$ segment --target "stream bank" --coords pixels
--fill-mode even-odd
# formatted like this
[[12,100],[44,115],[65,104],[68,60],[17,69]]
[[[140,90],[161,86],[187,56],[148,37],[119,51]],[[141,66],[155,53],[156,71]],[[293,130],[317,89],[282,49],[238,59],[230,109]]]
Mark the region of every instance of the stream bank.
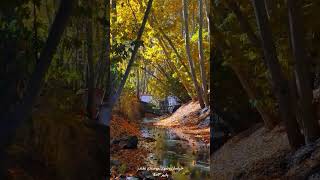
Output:
[[[181,179],[204,180],[209,179],[210,170],[209,161],[209,140],[210,134],[208,117],[210,113],[208,109],[202,110],[197,102],[190,102],[180,108],[170,116],[155,117],[148,115],[138,122],[140,124],[132,123],[122,118],[116,120],[118,121],[111,124],[111,137],[113,137],[112,144],[118,138],[137,136],[138,140],[137,148],[132,149],[120,148],[119,145],[111,145],[111,163],[113,176],[119,179],[124,178],[139,179],[143,178],[156,179]],[[177,120],[185,122],[181,126],[177,125]],[[176,124],[174,126],[164,123],[169,121]],[[124,126],[126,130],[123,132]]]
[[[155,126],[149,123],[155,121],[151,119],[145,118],[144,121],[147,124],[141,127],[142,137],[149,139],[153,139],[155,140],[143,145],[150,150],[146,160],[147,166],[150,169],[155,169],[157,168],[164,169],[168,168],[179,169],[178,171],[173,171],[167,173],[170,174],[169,180],[171,176],[174,179],[200,179],[204,180],[209,179],[209,174],[210,169],[209,162],[209,146],[203,141],[191,138],[190,134],[185,134],[180,130],[176,128],[170,128]],[[160,174],[165,174],[168,172],[156,171]]]

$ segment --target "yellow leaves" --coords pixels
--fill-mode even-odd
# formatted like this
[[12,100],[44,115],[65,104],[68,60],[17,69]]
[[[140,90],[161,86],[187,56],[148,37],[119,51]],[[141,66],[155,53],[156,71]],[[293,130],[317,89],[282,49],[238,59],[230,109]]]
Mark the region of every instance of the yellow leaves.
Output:
[[[137,58],[136,65],[139,67],[145,67],[149,70],[148,77],[147,88],[149,92],[158,97],[164,97],[168,87],[164,87],[168,84],[168,79],[165,74],[185,84],[192,90],[194,88],[190,76],[187,72],[188,68],[188,64],[186,58],[185,46],[182,31],[182,19],[181,15],[182,5],[182,0],[158,0],[153,3],[151,16],[150,16],[142,37],[143,45],[139,51]],[[117,11],[117,21],[116,26],[112,27],[112,35],[122,43],[126,41],[129,42],[134,40],[142,20],[145,9],[145,1],[137,0],[118,0]],[[200,78],[199,68],[198,35],[197,29],[198,23],[196,19],[190,19],[190,23],[194,28],[191,46],[192,50],[192,57],[195,63],[197,70],[197,78]],[[127,82],[126,88],[135,88],[138,77],[136,73],[131,73]],[[207,28],[204,24],[203,31],[203,47],[208,48],[209,46]],[[190,7],[190,12],[194,12],[195,18],[197,15],[197,2],[192,1]],[[118,69],[123,73],[126,67],[128,60],[123,60],[118,65]],[[205,57],[209,57],[209,51],[205,50]],[[209,63],[205,62],[205,69],[209,69]],[[163,44],[160,45],[159,39],[163,39]],[[142,75],[139,76],[140,80],[144,78]],[[163,68],[163,70],[159,69],[158,65]],[[160,34],[160,28],[164,32]],[[164,38],[164,33],[168,37]],[[164,52],[163,45],[167,53]],[[205,16],[203,20],[205,22]]]
[[175,72],[175,74],[174,72],[172,76],[175,78],[177,78],[178,74],[177,76],[177,72]]

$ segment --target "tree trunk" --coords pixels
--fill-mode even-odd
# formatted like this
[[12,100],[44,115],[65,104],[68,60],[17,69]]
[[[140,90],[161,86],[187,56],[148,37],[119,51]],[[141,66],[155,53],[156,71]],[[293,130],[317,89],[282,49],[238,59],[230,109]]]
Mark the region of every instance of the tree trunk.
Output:
[[[87,112],[88,116],[90,119],[94,119],[95,111],[95,106],[94,99],[95,101],[94,82],[94,71],[93,66],[94,68],[93,55],[93,33],[92,28],[93,30],[93,25],[92,14],[90,14],[87,20],[86,28],[87,44],[87,59],[88,63],[87,86],[88,89],[87,94]],[[89,8],[91,8],[92,2],[91,4],[89,0]]]
[[50,27],[52,24],[52,20],[51,11],[49,7],[48,0],[45,0],[46,12],[47,17],[48,21],[48,26]]
[[[111,25],[110,21],[111,17],[111,13],[110,0],[106,0],[106,4],[105,9],[106,9],[105,20],[105,26],[106,34],[105,39],[106,37],[105,52],[105,67],[107,68],[103,69],[106,71],[106,83],[105,90],[104,101],[108,101],[110,97],[112,91],[111,75],[111,61],[110,57],[111,47]],[[112,4],[115,6],[116,1],[114,0],[111,2],[115,4]]]
[[203,0],[198,0],[199,5],[199,29],[198,46],[199,52],[200,70],[201,80],[203,95],[203,99],[206,106],[209,106],[209,103],[207,91],[207,82],[205,69],[205,65],[204,60],[205,62],[203,47],[203,37],[202,33],[203,27]]
[[136,70],[136,77],[137,75],[136,80],[136,96],[139,100],[140,98],[140,78],[139,67],[137,67]]
[[[248,72],[244,72],[245,67],[242,67],[240,63],[238,62],[231,62],[230,65],[233,71],[234,71],[238,78],[243,88],[247,94],[250,99],[255,100],[259,99],[259,94],[256,90],[255,85],[250,82]],[[275,126],[277,122],[279,122],[277,117],[275,116],[262,105],[258,100],[255,106],[255,107],[259,113],[266,127],[266,128],[271,129]],[[220,43],[216,45],[220,52],[221,52],[225,49],[233,49],[231,50],[236,51],[240,52],[240,51],[239,47],[233,44],[228,45],[225,41],[226,37],[221,33],[220,33],[214,25],[210,25],[212,26],[212,31],[211,38],[213,39],[215,33],[216,35],[215,41]],[[245,57],[239,57],[239,59],[243,59]],[[213,19],[211,16],[211,21],[213,21]],[[211,51],[213,51],[212,48]]]
[[[160,33],[169,44],[173,51],[176,55],[178,59],[181,64],[185,69],[185,70],[191,78],[191,74],[187,66],[183,60],[183,59],[177,50],[174,44],[168,35],[163,31],[161,27],[158,27]],[[154,29],[154,26],[151,20],[150,22],[151,25]],[[156,21],[155,17],[153,16],[152,16],[154,21]]]
[[297,149],[304,144],[304,139],[300,132],[298,124],[296,118],[292,109],[292,103],[297,103],[291,101],[289,88],[288,81],[285,79],[281,69],[281,65],[279,63],[276,52],[276,49],[272,39],[272,33],[270,28],[268,22],[264,1],[258,0],[252,0],[255,11],[258,26],[262,41],[262,46],[264,51],[264,55],[268,69],[271,75],[273,89],[279,104],[279,108],[282,118],[285,123],[288,139],[290,144],[293,149]]
[[[103,32],[105,40],[105,42],[103,39],[103,46],[106,46],[101,50],[103,51],[101,57],[101,70],[106,73],[101,73],[106,76],[106,82],[103,96],[100,101],[100,106],[101,104],[102,106],[103,102],[107,102],[109,101],[112,89],[111,74],[111,61],[110,57],[111,49],[111,22],[110,24],[111,18],[111,8],[110,1],[112,0],[105,0],[104,3],[105,4],[104,11],[104,20],[103,27],[105,34]],[[112,109],[109,113],[108,109],[103,108],[99,108],[99,113],[98,111],[95,118],[99,120],[99,124],[107,128],[103,132],[106,136],[105,146],[108,152],[110,152],[110,127],[106,124],[102,123],[99,118],[100,118],[101,114],[102,111],[107,114],[111,119],[111,115]],[[106,162],[106,170],[105,177],[102,178],[104,179],[110,179],[110,155],[107,155]],[[112,3],[116,2],[117,1],[113,0]],[[102,81],[105,78],[101,77]],[[100,84],[103,86],[103,83]],[[102,60],[105,59],[105,61]]]
[[313,97],[313,93],[311,85],[310,80],[309,74],[310,60],[307,56],[305,49],[303,35],[303,25],[301,21],[302,16],[300,7],[302,6],[302,0],[287,0],[288,12],[289,21],[290,29],[290,35],[291,45],[293,53],[293,58],[295,66],[295,75],[297,79],[297,89],[299,101],[301,104],[300,108],[301,112],[301,118],[303,126],[303,130],[305,137],[306,143],[310,143],[314,141],[319,137],[320,133],[320,129],[319,124],[316,118],[312,103]]
[[182,75],[173,62],[171,62],[169,54],[163,41],[162,38],[158,38],[159,42],[159,44],[163,50],[165,55],[167,59],[166,61],[168,64],[168,65],[172,70],[172,71],[177,73],[177,77],[181,80],[180,81],[186,90],[189,96],[192,97],[192,90],[189,89],[188,86],[187,82],[185,82],[182,76]]
[[197,80],[196,75],[194,62],[192,58],[190,46],[189,28],[188,21],[188,0],[183,0],[183,13],[184,25],[185,45],[187,56],[188,61],[191,74],[191,77],[196,91],[197,95],[201,108],[204,108],[205,106],[202,96],[203,94]]
[[[56,16],[49,33],[48,38],[44,47],[41,52],[39,60],[32,75],[29,83],[27,87],[26,93],[22,100],[22,103],[16,106],[14,111],[10,114],[3,116],[6,118],[1,120],[0,139],[0,157],[1,161],[0,165],[0,169],[3,170],[3,166],[2,165],[5,161],[6,156],[4,151],[11,139],[15,134],[16,129],[20,126],[22,122],[26,121],[29,117],[36,99],[40,91],[46,74],[48,70],[51,63],[52,59],[60,40],[66,27],[74,5],[76,1],[74,0],[64,0],[66,1],[61,1],[59,9]],[[2,173],[4,173],[0,172],[0,177]]]
[[113,107],[119,98],[127,79],[131,70],[133,64],[136,58],[137,53],[139,48],[141,45],[141,40],[146,23],[151,10],[153,0],[149,0],[148,3],[147,8],[145,12],[142,24],[138,32],[137,39],[136,37],[134,48],[131,57],[129,61],[124,75],[115,94],[111,96],[107,103],[102,106],[101,111],[99,118],[100,122],[105,125],[109,126]]
[[209,17],[210,9],[209,5],[210,7],[210,0],[205,0],[204,3],[205,8],[204,8],[206,16],[208,33],[209,34],[208,37],[208,41],[210,45],[210,32],[211,34],[210,29],[210,19]]
[[35,62],[38,62],[38,41],[39,43],[38,36],[38,32],[37,17],[37,8],[34,0],[33,2],[33,29],[34,33],[33,35],[33,39],[34,43],[33,41],[34,54]]
[[113,16],[112,14],[112,23],[115,23],[117,20],[117,0],[111,0],[111,4],[112,12]]
[[255,106],[261,117],[264,122],[265,126],[267,129],[271,129],[275,126],[277,122],[275,117],[269,112],[266,109],[259,101],[258,92],[257,94],[256,90],[251,82],[248,77],[248,74],[243,71],[243,69],[245,69],[240,66],[235,64],[231,64],[231,66],[233,70],[237,76],[243,88],[246,92],[251,100],[258,100]]

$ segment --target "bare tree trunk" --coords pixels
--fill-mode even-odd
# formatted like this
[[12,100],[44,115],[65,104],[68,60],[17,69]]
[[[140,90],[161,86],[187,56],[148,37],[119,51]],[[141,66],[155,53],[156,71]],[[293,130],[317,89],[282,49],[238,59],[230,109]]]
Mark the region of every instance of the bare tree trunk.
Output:
[[193,28],[192,29],[190,33],[191,35],[195,33],[196,31],[196,16],[195,7],[193,6],[195,6],[193,2],[191,1],[192,2],[191,5],[191,18],[192,16],[191,21],[191,25],[189,25]]
[[264,56],[267,64],[266,64],[271,75],[272,83],[273,88],[277,99],[279,104],[279,109],[282,116],[282,119],[285,123],[288,139],[290,144],[293,149],[297,149],[304,144],[304,139],[300,132],[298,124],[292,108],[292,103],[297,103],[291,101],[290,96],[290,92],[288,82],[285,78],[283,74],[277,57],[276,50],[275,46],[272,39],[272,33],[270,28],[268,22],[264,1],[258,0],[252,0],[255,11],[257,22],[259,29],[262,41],[262,45],[264,52]]
[[269,5],[270,7],[271,0],[264,0],[264,1],[266,12],[268,19],[270,19],[271,18],[269,10],[270,9]]
[[149,0],[148,3],[147,8],[145,12],[142,24],[138,32],[137,39],[136,37],[134,48],[131,57],[129,61],[124,75],[115,94],[114,95],[110,97],[109,101],[101,108],[101,112],[99,118],[100,122],[105,125],[109,126],[112,110],[114,105],[119,98],[127,79],[131,70],[133,64],[136,58],[137,53],[139,48],[141,45],[141,39],[147,20],[151,10],[153,0]]
[[33,1],[33,29],[34,33],[33,31],[34,35],[33,37],[34,43],[33,41],[34,54],[35,62],[39,61],[38,60],[38,32],[37,17],[37,7],[35,3],[35,1]]
[[[110,24],[111,18],[111,6],[110,2],[111,0],[105,0],[105,22],[104,26],[105,30],[106,33],[104,38],[106,39],[105,46],[105,55],[104,55],[106,67],[105,69],[106,73],[106,78],[105,91],[102,100],[102,102],[108,102],[112,93],[112,89],[111,70],[111,60],[110,56],[111,50],[111,22]],[[108,125],[106,129],[108,131],[105,133],[107,137],[106,146],[107,151],[110,153],[110,128]],[[103,179],[110,179],[110,155],[108,155],[106,159],[107,163],[106,178]],[[113,20],[116,21],[116,16],[116,0],[112,0],[112,9],[114,9],[115,11],[115,15]],[[100,112],[98,112],[97,115],[97,119],[99,118]],[[111,113],[109,118],[111,119]],[[106,124],[101,123],[104,125]]]
[[[88,90],[87,97],[87,110],[88,116],[90,119],[94,119],[95,111],[95,105],[94,101],[95,97],[94,86],[94,75],[93,49],[93,24],[92,13],[91,13],[88,18],[86,24],[87,47],[87,59],[88,63],[87,86]],[[93,9],[92,8],[92,2],[93,1],[89,0],[88,4],[89,8]]]
[[198,0],[199,5],[199,31],[198,44],[199,54],[200,68],[200,72],[202,83],[201,81],[203,93],[203,99],[206,106],[209,106],[209,103],[207,91],[207,82],[205,69],[205,65],[204,60],[205,60],[203,48],[203,37],[202,33],[203,27],[203,0]]
[[204,108],[205,106],[202,96],[203,92],[202,92],[197,80],[196,75],[194,62],[192,58],[190,46],[189,28],[188,21],[188,0],[183,0],[183,13],[184,25],[185,45],[187,56],[187,57],[189,64],[191,75],[192,80],[196,91],[197,95],[201,108]]
[[113,13],[112,18],[112,23],[115,23],[117,20],[117,0],[111,0],[111,3],[112,15]]
[[319,138],[320,133],[320,129],[319,124],[315,116],[315,113],[312,105],[313,95],[312,87],[311,86],[309,74],[310,60],[307,56],[305,49],[303,35],[303,26],[301,22],[302,18],[301,10],[302,2],[301,0],[287,0],[288,10],[289,23],[290,27],[290,35],[291,45],[293,53],[293,58],[295,66],[295,75],[297,78],[297,90],[299,97],[299,101],[301,104],[300,108],[301,112],[301,116],[304,129],[303,131],[305,136],[306,143],[310,143],[314,141]]
[[[83,82],[82,87],[85,88],[86,88],[87,82],[87,62],[86,57],[87,59],[86,54],[87,54],[86,51],[86,46],[84,41],[82,44],[81,53],[82,51],[82,65],[83,63],[82,70],[82,76]],[[82,32],[85,32],[85,27],[83,27]]]
[[[110,24],[111,15],[110,0],[106,0],[106,4],[105,8],[106,10],[105,19],[105,28],[106,32],[105,39],[106,37],[105,52],[105,69],[102,69],[106,71],[106,80],[105,91],[104,100],[102,101],[108,101],[110,97],[112,91],[111,72],[111,61],[110,57],[111,49],[111,22]],[[112,3],[117,3],[115,2],[117,1],[113,0]]]
[[207,26],[208,32],[209,36],[208,34],[208,41],[210,45],[210,21],[209,17],[210,9],[209,5],[210,7],[210,3],[209,1],[211,0],[204,0],[204,5],[205,9],[204,7],[207,23],[208,28]]
[[139,100],[140,98],[140,76],[139,69],[137,66],[136,73],[137,77],[136,78],[136,95]]

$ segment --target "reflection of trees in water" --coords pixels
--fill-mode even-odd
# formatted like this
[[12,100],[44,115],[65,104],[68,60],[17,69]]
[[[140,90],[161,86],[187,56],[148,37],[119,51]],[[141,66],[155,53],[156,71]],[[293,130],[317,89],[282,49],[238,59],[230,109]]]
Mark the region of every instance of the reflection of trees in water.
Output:
[[192,160],[195,159],[194,152],[189,152],[190,148],[186,143],[182,142],[179,141],[177,136],[165,129],[158,129],[158,131],[155,131],[157,135],[156,138],[156,148],[154,153],[158,159],[157,160],[158,164],[167,167],[182,167],[189,166],[192,164]]
[[184,169],[179,172],[173,172],[175,180],[184,179],[182,180],[189,179],[202,179],[204,180],[209,179],[209,173],[204,171],[200,168],[194,166],[197,166],[199,161],[207,163],[209,158],[209,148],[201,148],[197,150],[199,151],[193,150],[190,146],[187,141],[184,141],[173,132],[168,129],[152,128],[150,130],[150,134],[153,135],[156,140],[155,148],[153,152],[156,158],[157,164],[166,167],[183,167]]
[[157,160],[158,164],[162,164],[162,159],[166,158],[165,157],[165,149],[167,149],[167,146],[165,140],[166,142],[165,135],[165,130],[163,129],[152,129],[153,133],[156,137],[155,136],[156,141],[156,145],[155,148],[154,153],[157,158]]

